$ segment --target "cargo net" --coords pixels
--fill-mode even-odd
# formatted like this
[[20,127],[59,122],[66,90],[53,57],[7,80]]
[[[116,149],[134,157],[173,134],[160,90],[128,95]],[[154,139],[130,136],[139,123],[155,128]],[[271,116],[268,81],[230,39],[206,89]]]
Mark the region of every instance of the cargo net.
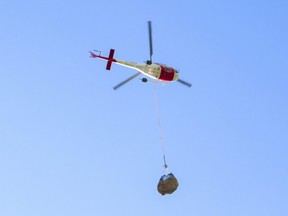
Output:
[[178,182],[175,176],[171,173],[169,173],[169,174],[161,176],[161,177],[158,184],[157,188],[159,193],[163,195],[168,194],[172,194],[178,187]]

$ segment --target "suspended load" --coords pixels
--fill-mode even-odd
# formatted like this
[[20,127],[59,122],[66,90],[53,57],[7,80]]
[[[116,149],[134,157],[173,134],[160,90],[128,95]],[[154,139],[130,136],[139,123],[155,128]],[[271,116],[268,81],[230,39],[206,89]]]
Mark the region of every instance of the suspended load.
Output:
[[164,175],[162,175],[157,186],[158,192],[163,195],[170,194],[171,194],[178,189],[179,184],[175,176],[168,170],[168,165],[167,167],[165,152],[164,147],[163,134],[161,125],[160,121],[160,117],[158,107],[158,99],[157,97],[155,85],[154,86],[154,92],[155,104],[156,112],[158,120],[158,124],[160,133],[160,142],[162,149],[163,158],[164,162]]
[[161,176],[161,177],[158,184],[157,188],[159,193],[163,195],[168,194],[172,194],[178,187],[178,182],[175,176],[171,173],[169,173],[169,174]]

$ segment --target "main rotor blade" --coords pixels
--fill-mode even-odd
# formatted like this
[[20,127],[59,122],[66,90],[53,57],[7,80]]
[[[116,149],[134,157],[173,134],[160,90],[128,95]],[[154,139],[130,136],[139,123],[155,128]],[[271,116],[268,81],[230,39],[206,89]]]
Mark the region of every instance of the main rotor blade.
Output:
[[182,84],[186,85],[187,87],[191,87],[193,85],[183,80],[180,79],[176,80]]
[[136,77],[141,74],[141,72],[137,72],[137,73],[125,80],[114,87],[113,89],[116,90],[123,85],[130,81]]
[[152,22],[150,21],[148,21],[148,26],[149,38],[150,52],[150,62],[152,63],[153,48],[152,37]]

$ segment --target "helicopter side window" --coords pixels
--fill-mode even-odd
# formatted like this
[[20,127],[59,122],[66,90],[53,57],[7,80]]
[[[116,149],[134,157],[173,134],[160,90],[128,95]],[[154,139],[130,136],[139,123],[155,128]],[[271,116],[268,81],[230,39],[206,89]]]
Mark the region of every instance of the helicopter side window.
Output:
[[168,67],[166,67],[165,70],[165,72],[170,73],[172,72],[172,69]]

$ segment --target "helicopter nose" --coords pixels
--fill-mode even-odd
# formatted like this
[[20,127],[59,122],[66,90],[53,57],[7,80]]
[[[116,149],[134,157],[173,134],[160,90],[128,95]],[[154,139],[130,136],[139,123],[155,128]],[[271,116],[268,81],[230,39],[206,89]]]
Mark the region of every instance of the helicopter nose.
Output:
[[173,81],[175,81],[179,79],[179,73],[176,69],[175,72],[174,76]]

